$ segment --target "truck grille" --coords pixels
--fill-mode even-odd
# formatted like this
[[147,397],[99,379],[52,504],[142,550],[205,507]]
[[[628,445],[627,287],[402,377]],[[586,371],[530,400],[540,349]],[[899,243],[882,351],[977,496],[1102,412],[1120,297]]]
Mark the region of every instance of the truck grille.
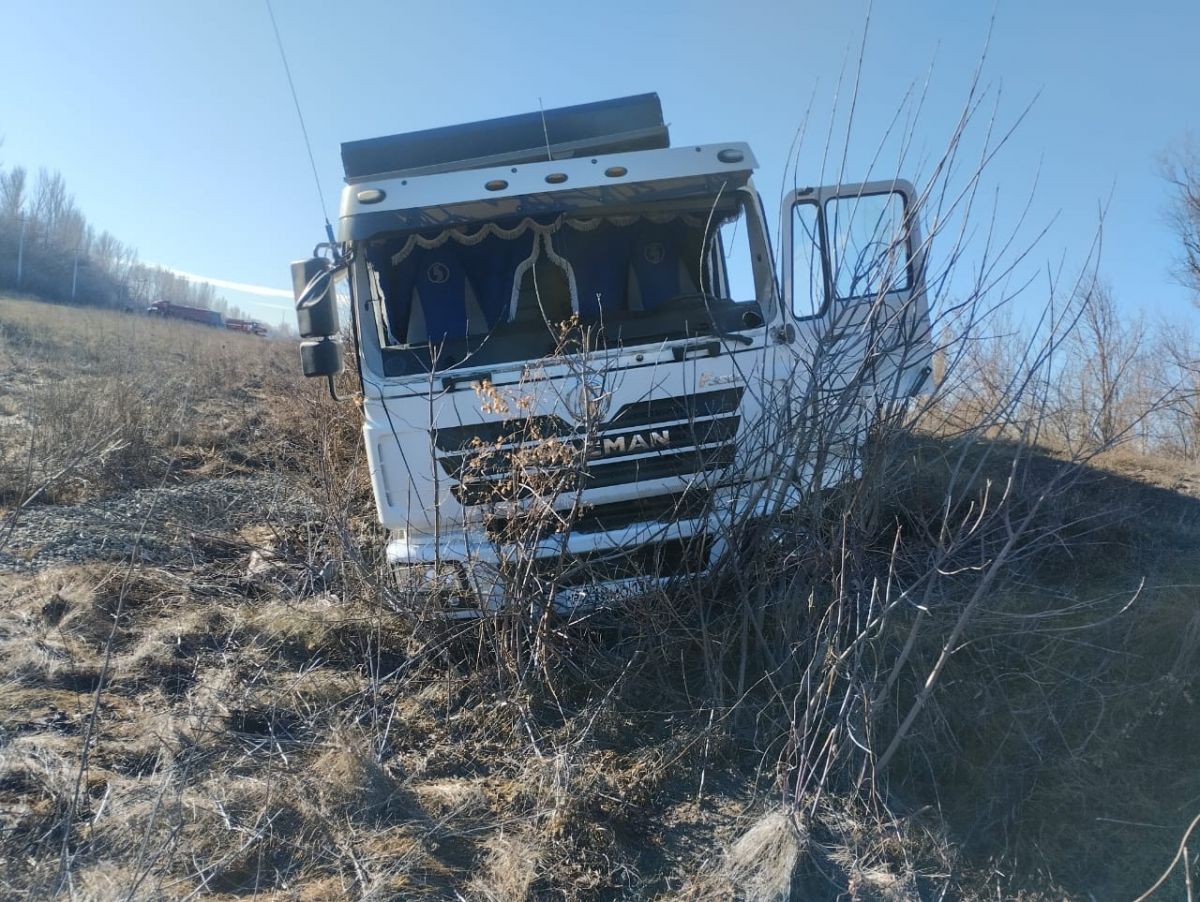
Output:
[[[691,448],[731,442],[735,436],[739,425],[738,416],[632,431],[602,431],[587,449],[591,457],[589,471],[609,466],[607,461],[617,458],[630,457],[650,451],[661,451],[664,455],[677,448]],[[509,474],[513,468],[513,456],[529,446],[525,445],[502,447],[492,446],[439,457],[439,463],[446,474],[461,482]],[[570,438],[563,441],[563,449],[578,454],[584,452],[586,441],[582,438]],[[537,460],[534,456],[527,468],[537,470]],[[464,470],[469,476],[464,480]]]
[[[633,402],[622,407],[601,429],[589,445],[581,430],[573,430],[559,417],[544,416],[436,429],[433,436],[440,467],[452,479],[451,492],[465,506],[524,498],[536,492],[548,495],[708,473],[729,467],[735,458],[733,441],[740,426],[738,410],[744,389],[732,388],[692,395]],[[565,460],[577,461],[586,448],[589,458],[583,466],[565,466]]]
[[569,510],[560,514],[561,518],[544,516],[535,518],[519,515],[490,517],[487,522],[487,533],[496,540],[511,540],[520,537],[540,537],[568,529],[575,533],[587,534],[619,530],[640,523],[658,523],[692,519],[703,516],[707,511],[711,494],[708,490],[696,488],[685,491],[636,498],[587,506],[577,513]]

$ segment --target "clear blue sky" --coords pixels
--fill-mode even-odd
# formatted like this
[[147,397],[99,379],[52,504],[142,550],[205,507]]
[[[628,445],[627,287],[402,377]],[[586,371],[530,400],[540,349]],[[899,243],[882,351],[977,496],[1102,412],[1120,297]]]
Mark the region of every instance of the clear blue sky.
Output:
[[[335,215],[340,184],[339,142],[536,109],[657,90],[677,144],[746,139],[760,159],[759,187],[770,208],[779,194],[789,144],[810,103],[814,111],[798,181],[820,183],[820,155],[840,72],[853,65],[868,13],[866,2],[711,2],[421,2],[275,0],[275,11],[303,106],[330,217]],[[264,2],[219,0],[188,4],[144,0],[26,4],[8,20],[0,66],[0,164],[60,169],[88,220],[140,249],[143,260],[230,281],[287,289],[289,265],[322,239],[322,214]],[[1030,266],[1080,262],[1096,231],[1099,206],[1110,198],[1101,268],[1123,303],[1160,313],[1187,309],[1187,294],[1169,277],[1175,242],[1164,217],[1169,195],[1155,168],[1157,155],[1189,131],[1200,136],[1200,3],[1195,0],[997,0],[878,0],[871,14],[865,67],[846,171],[851,179],[866,175],[881,134],[910,85],[930,84],[916,129],[914,174],[920,176],[953,129],[994,15],[995,23],[982,81],[1000,94],[999,120],[1010,124],[1033,101],[1031,112],[989,170],[988,187],[999,192],[1001,227],[1016,221],[1037,178],[1028,234],[1057,216]],[[282,310],[226,290],[229,299],[276,323]],[[880,177],[896,164],[890,143],[873,171]]]

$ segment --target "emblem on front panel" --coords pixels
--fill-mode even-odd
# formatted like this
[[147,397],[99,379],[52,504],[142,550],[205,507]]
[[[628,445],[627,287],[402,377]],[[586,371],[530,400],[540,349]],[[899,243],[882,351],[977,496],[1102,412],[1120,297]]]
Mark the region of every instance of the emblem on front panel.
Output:
[[614,436],[612,437],[600,436],[590,450],[590,457],[599,458],[616,455],[633,454],[654,450],[669,448],[672,444],[670,429],[661,429],[646,432]]
[[652,242],[643,248],[643,256],[646,262],[653,264],[661,263],[664,260],[666,255],[664,246],[658,242]]
[[585,372],[578,377],[575,383],[572,414],[580,425],[596,423],[601,414],[605,386],[602,374],[591,372]]
[[427,269],[427,277],[430,282],[434,284],[440,284],[444,283],[448,280],[450,275],[449,268],[443,263],[439,262],[435,262]]

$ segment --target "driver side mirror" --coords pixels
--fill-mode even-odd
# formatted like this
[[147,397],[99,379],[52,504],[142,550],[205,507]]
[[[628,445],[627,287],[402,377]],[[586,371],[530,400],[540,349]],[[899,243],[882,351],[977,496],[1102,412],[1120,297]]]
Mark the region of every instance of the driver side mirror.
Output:
[[299,335],[306,340],[301,343],[301,361],[305,377],[325,376],[332,377],[343,372],[342,351],[338,337],[339,326],[334,279],[339,269],[329,260],[317,256],[291,264],[291,269]]

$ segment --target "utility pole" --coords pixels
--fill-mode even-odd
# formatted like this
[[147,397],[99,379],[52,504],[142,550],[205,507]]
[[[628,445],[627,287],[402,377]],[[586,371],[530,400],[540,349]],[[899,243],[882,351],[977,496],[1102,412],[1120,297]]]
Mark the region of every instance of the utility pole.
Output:
[[77,246],[74,260],[72,284],[71,297],[72,304],[74,303],[76,296],[77,278],[79,266],[79,247]]
[[19,290],[22,283],[23,251],[26,229],[27,217],[22,214],[21,220],[16,277],[16,283]]

